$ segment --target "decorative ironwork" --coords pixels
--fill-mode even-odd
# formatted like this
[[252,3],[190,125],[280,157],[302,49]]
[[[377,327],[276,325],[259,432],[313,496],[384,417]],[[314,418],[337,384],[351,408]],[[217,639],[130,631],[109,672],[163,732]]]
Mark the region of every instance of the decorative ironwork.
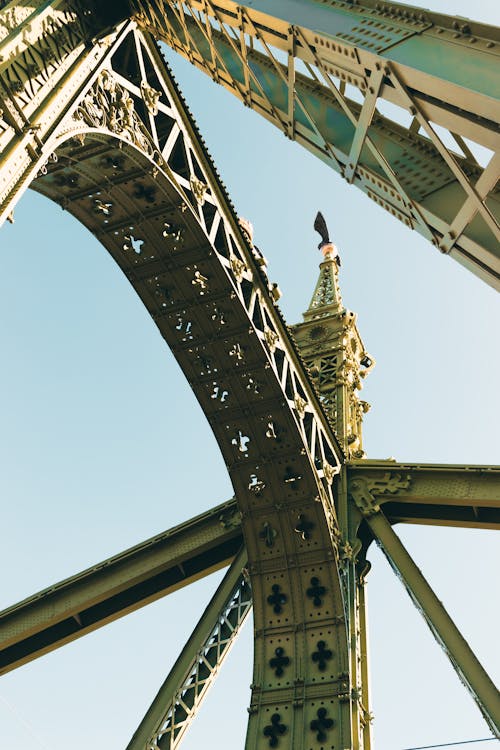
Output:
[[[278,615],[288,600],[293,619],[268,623],[265,594],[260,596],[256,613],[261,635],[277,629],[292,641],[318,623],[297,619],[306,594],[318,608],[326,591],[315,576],[306,590],[307,572],[311,570],[310,552],[295,544],[293,560],[282,554],[271,554],[256,542],[259,526],[269,511],[279,529],[290,528],[290,516],[316,496],[321,502],[324,515],[316,508],[318,549],[326,553],[320,563],[334,565],[335,549],[340,537],[332,486],[333,478],[340,470],[343,456],[321,404],[340,410],[344,404],[330,394],[318,401],[287,328],[275,307],[277,288],[268,282],[263,254],[242,239],[235,215],[178,93],[167,77],[154,45],[134,22],[115,31],[107,27],[105,42],[93,36],[76,37],[77,18],[66,16],[62,25],[39,21],[44,34],[32,44],[28,26],[15,33],[24,49],[6,56],[1,121],[2,190],[7,212],[36,169],[43,165],[36,189],[70,208],[103,242],[133,284],[186,373],[214,429],[235,486],[247,545],[254,556],[247,569],[261,587],[279,578],[289,595],[275,583],[266,601]],[[329,574],[331,610],[323,619],[336,628],[336,647],[348,664],[347,644],[359,624],[359,589],[353,565],[344,571],[348,586],[343,592],[333,566]],[[346,700],[334,703],[342,747],[351,747],[356,713],[362,715],[368,703],[349,693],[348,684],[361,684],[349,674],[342,686]],[[204,650],[199,673],[191,672],[181,690],[178,713],[156,730],[153,747],[175,732],[204,678]],[[69,196],[56,179],[67,167],[50,161],[50,152],[55,149],[78,168],[85,184],[79,195]],[[351,365],[336,361],[335,375],[349,390],[357,389],[361,376]],[[259,704],[263,680],[276,665],[258,662],[252,706]],[[275,745],[286,728],[276,712],[264,735]],[[334,723],[321,708],[311,729],[322,736]],[[253,23],[242,6],[237,12],[240,33],[254,35]],[[289,690],[275,684],[272,706],[289,706]],[[320,670],[332,652],[319,642],[312,658]],[[210,670],[217,671],[220,641],[208,643]],[[126,76],[120,62],[127,33],[135,51],[128,58]],[[191,1],[168,4],[172,14],[190,13]],[[294,135],[295,82],[290,89],[290,133]],[[315,700],[327,699],[327,681],[315,682]],[[302,31],[291,29],[289,71],[293,76],[293,47]],[[262,719],[250,717],[253,742],[262,730]],[[152,70],[161,94],[141,79]],[[245,437],[251,439],[256,461],[247,461]],[[358,434],[354,428],[346,438],[348,445],[357,446]],[[353,177],[359,155],[354,154],[346,173]],[[182,25],[187,42],[196,17]],[[316,55],[302,35],[299,47]],[[378,70],[375,84],[381,88],[385,73]],[[32,50],[40,53],[40,63],[29,59]],[[223,625],[230,631],[235,621],[225,617]],[[300,519],[295,532],[308,535]],[[241,426],[236,443],[230,443],[237,425]],[[51,2],[46,2],[42,13],[53,13]],[[73,616],[80,628],[85,620],[80,614]],[[54,55],[42,45],[46,42],[56,48]],[[213,12],[211,0],[206,0],[206,13]],[[106,147],[112,150],[110,158],[102,155]],[[288,659],[275,648],[275,658]],[[389,71],[388,75],[397,87],[398,79]],[[252,84],[244,81],[252,100]],[[335,498],[341,508],[347,497]],[[353,352],[355,341],[344,344]],[[36,107],[43,102],[43,118]],[[49,81],[52,68],[59,74]],[[296,726],[290,717],[290,735]],[[302,692],[308,697],[310,682]],[[410,200],[404,208],[414,211]],[[420,221],[416,211],[411,221]],[[139,0],[133,5],[141,13]]]
[[284,672],[284,668],[290,664],[290,658],[285,655],[285,651],[283,647],[279,647],[275,649],[275,657],[271,658],[269,661],[270,668],[274,669],[276,677],[281,677]]
[[278,584],[273,584],[272,589],[272,594],[267,597],[268,604],[272,606],[273,610],[276,614],[280,614],[282,612],[283,606],[287,601],[287,595],[281,592],[281,586]]
[[203,182],[195,177],[190,177],[190,186],[194,196],[197,202],[202,206],[205,202],[205,195],[208,188],[207,184]]
[[269,747],[276,747],[279,743],[279,737],[286,733],[286,725],[281,723],[281,715],[278,713],[276,713],[271,716],[271,724],[266,726],[263,731],[264,736],[269,738]]
[[81,121],[93,128],[104,128],[119,136],[128,139],[149,156],[162,160],[148,132],[135,111],[134,102],[129,92],[117,82],[111,71],[104,69],[100,73],[96,83],[83,99],[82,103],[78,106],[74,114],[74,120]]
[[320,672],[326,670],[327,662],[334,656],[331,650],[327,648],[327,645],[325,641],[322,640],[317,642],[317,651],[313,652],[312,657],[312,661],[316,663]]
[[146,107],[150,114],[154,116],[158,115],[158,102],[162,92],[156,90],[149,85],[143,80],[140,85],[142,97]]
[[327,708],[322,707],[317,710],[317,719],[312,720],[310,724],[310,729],[316,733],[316,738],[318,742],[324,742],[327,737],[327,731],[333,727],[334,722],[331,718],[327,718]]
[[322,605],[322,598],[326,592],[326,588],[321,585],[318,577],[315,576],[310,579],[311,586],[307,589],[306,593],[308,598],[312,599],[314,606],[319,607]]

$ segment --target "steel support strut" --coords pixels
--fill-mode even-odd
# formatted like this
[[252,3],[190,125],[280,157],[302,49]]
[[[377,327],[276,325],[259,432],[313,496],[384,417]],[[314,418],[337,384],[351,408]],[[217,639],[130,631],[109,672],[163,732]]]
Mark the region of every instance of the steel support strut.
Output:
[[182,524],[126,550],[40,592],[0,613],[0,674],[5,673],[47,653],[213,572],[227,565],[233,558],[242,543],[241,522],[235,501],[232,500]]
[[403,583],[413,601],[423,616],[439,644],[441,645],[460,678],[471,694],[493,733],[500,739],[500,695],[494,684],[472,651],[453,621],[392,528],[389,522],[381,511],[365,518],[379,545],[397,575]]
[[127,750],[173,750],[177,748],[236,639],[251,609],[252,603],[251,589],[243,569],[247,561],[246,551],[242,549],[233,562],[174,665],[127,747]]

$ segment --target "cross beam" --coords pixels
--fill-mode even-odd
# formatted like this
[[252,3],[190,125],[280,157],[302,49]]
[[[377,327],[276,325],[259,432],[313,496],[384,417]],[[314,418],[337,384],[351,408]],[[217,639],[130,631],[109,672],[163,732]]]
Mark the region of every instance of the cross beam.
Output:
[[378,461],[364,460],[348,464],[347,470],[349,492],[360,502],[375,503],[383,507],[384,513],[392,524],[400,522],[430,525],[440,525],[473,528],[500,529],[500,467],[490,466],[443,465],[400,463],[393,461]]
[[[230,500],[207,512],[46,589],[0,613],[0,674],[9,671],[106,624],[228,564],[234,556],[242,540],[241,523],[235,500]],[[410,523],[478,528],[500,528],[500,471],[498,467],[427,465],[365,460],[347,465],[349,494],[357,493],[358,502],[375,502],[382,506],[389,523]]]
[[211,510],[44,590],[0,613],[0,675],[43,655],[159,598],[201,578],[229,564],[242,544],[240,518],[235,502],[231,500]]

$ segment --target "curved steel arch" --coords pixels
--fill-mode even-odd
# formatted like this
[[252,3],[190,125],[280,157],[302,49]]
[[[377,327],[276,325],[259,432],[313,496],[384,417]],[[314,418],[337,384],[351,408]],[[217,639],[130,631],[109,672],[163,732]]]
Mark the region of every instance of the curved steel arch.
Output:
[[[8,168],[2,173],[1,204],[9,207],[36,176],[35,188],[62,205],[93,231],[129,278],[182,367],[209,420],[225,458],[238,499],[254,592],[256,631],[255,671],[247,748],[279,739],[282,747],[304,746],[325,736],[337,746],[369,748],[368,712],[356,666],[361,650],[357,643],[356,562],[353,556],[345,563],[346,577],[340,579],[336,562],[339,534],[331,482],[344,460],[275,303],[276,291],[266,277],[262,259],[245,240],[226,195],[174,86],[164,77],[156,46],[131,23],[88,45],[89,31],[62,1],[34,4],[37,23],[8,35],[6,46],[9,55],[0,64],[0,79],[5,107],[0,118],[0,142]],[[353,518],[358,524],[363,514],[370,528],[384,526],[376,495],[394,490],[364,476],[350,487],[357,507]],[[318,670],[319,637],[332,656],[325,670]],[[305,517],[314,530],[312,535],[299,534],[297,520]],[[278,651],[288,659],[284,674],[273,666]],[[387,529],[381,528],[388,548],[395,543]],[[38,63],[22,67],[33,57]]]
[[[161,75],[161,62],[154,44],[131,24],[124,29],[61,127],[47,144],[53,154],[32,187],[66,208],[100,240],[129,279],[175,356],[206,414],[228,467],[241,516],[253,593],[256,644],[253,688],[247,747],[258,747],[266,727],[275,727],[278,713],[288,746],[306,745],[320,702],[333,720],[332,741],[346,747],[351,745],[352,711],[346,608],[336,561],[339,536],[332,484],[344,457],[324,416],[272,297],[274,292],[256,255],[245,240],[208,156],[201,152],[175,86]],[[324,636],[336,656],[320,681],[312,654]],[[285,645],[291,666],[282,680],[270,665],[275,650]],[[299,516],[307,517],[315,532],[305,537],[293,532]],[[272,545],[264,532],[272,528]]]

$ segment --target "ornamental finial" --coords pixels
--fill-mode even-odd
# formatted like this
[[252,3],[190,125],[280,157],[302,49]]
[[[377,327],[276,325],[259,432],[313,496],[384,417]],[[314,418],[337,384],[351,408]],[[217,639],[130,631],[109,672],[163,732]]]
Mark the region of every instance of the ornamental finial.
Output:
[[321,250],[325,259],[335,259],[339,268],[341,264],[337,248],[329,239],[329,234],[326,222],[321,212],[318,211],[314,223],[314,229],[321,235],[321,241],[318,246],[318,249]]

